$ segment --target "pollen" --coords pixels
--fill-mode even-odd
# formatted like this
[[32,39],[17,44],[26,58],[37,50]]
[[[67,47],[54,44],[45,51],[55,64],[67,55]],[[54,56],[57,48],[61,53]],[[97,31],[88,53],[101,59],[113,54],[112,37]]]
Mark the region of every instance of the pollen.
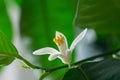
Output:
[[59,35],[57,36],[52,40],[58,45],[61,46],[64,42],[64,37],[61,35]]

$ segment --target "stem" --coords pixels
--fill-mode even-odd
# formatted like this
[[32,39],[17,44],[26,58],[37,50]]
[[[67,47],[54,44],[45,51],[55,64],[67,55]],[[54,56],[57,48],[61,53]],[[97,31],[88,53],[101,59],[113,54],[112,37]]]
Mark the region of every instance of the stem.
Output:
[[68,66],[69,65],[66,65],[57,67],[53,68],[47,69],[44,71],[48,72],[52,72],[55,71],[59,69],[67,68]]
[[[109,55],[116,54],[119,50],[120,52],[120,48],[109,52],[100,54],[86,59],[84,59],[75,63],[71,64],[71,66],[74,66],[80,64],[84,62],[98,58],[104,56],[108,56]],[[66,65],[62,66],[49,69],[44,70],[47,72],[51,72],[65,68],[69,67]]]
[[16,58],[22,61],[31,68],[34,69],[39,69],[46,70],[46,68],[40,67],[32,64],[28,61],[18,54],[13,54],[1,52],[0,56],[4,56],[9,57]]
[[119,51],[120,51],[120,49],[116,49],[116,50],[109,52],[100,54],[86,59],[84,59],[73,64],[71,65],[77,65],[86,61],[92,60],[97,58],[110,55],[115,54]]
[[22,57],[23,56],[18,55],[14,57],[16,57],[16,58],[21,60],[22,61],[26,64],[33,69],[39,69],[46,70],[46,68],[40,67],[32,64]]
[[[4,56],[8,56],[13,57],[19,59],[29,66],[30,67],[34,69],[41,69],[46,71],[47,72],[51,72],[65,68],[69,67],[68,66],[68,65],[61,66],[53,68],[48,69],[46,68],[40,67],[32,64],[21,56],[19,55],[14,55],[6,54],[8,55],[4,54],[0,54],[0,55]],[[105,53],[94,56],[86,59],[84,59],[75,63],[71,64],[71,66],[76,66],[74,65],[82,64],[84,62],[95,59],[99,57],[106,56],[110,55],[115,54],[119,51],[120,51],[120,49],[115,49],[117,50],[114,50],[110,52]]]

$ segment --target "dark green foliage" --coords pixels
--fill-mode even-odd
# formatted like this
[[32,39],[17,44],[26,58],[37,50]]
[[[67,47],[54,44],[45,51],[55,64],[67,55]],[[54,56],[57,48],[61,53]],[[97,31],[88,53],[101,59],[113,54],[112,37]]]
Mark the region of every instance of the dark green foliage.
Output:
[[73,68],[73,69],[68,70],[64,76],[65,77],[61,80],[85,80],[84,76],[83,78],[84,75],[81,70],[77,68]]
[[[83,73],[80,71],[82,70],[78,68],[72,69],[70,69],[65,75],[63,79],[64,80],[119,80],[120,78],[120,66],[119,68],[120,64],[120,60],[116,59],[107,59],[97,62],[90,62],[86,63],[81,66],[82,69],[86,75],[87,76],[82,76],[84,75],[80,73]],[[89,78],[87,79],[83,78],[85,77]]]
[[120,78],[120,66],[119,68],[120,64],[120,60],[116,59],[107,59],[99,62],[89,63],[84,64],[82,67],[83,68],[90,79],[91,80],[119,80]]
[[115,34],[116,33],[118,34],[119,33],[120,21],[119,23],[120,19],[120,7],[119,3],[120,5],[120,0],[98,0],[100,1],[96,0],[79,0],[79,4],[78,8],[77,15],[75,22],[75,24],[76,26],[85,27],[93,28],[97,30],[97,32],[102,34],[103,33]]

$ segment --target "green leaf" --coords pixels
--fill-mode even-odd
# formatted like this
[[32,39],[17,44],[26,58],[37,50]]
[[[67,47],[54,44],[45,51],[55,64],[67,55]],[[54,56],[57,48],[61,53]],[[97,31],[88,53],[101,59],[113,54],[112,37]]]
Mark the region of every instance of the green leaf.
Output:
[[88,62],[82,65],[81,68],[76,68],[68,70],[65,75],[63,79],[64,80],[119,80],[120,78],[120,60],[116,59],[107,59],[97,62]]
[[[8,39],[12,40],[12,27],[10,19],[8,15],[5,3],[5,0],[0,0],[0,30],[2,31],[7,35]],[[7,58],[2,59],[2,57],[1,60],[4,60],[2,61],[1,62],[1,63],[4,61],[4,62],[8,60],[5,60]],[[0,71],[2,68],[2,66],[0,66]],[[5,63],[3,63],[3,64],[4,64]]]
[[90,80],[119,80],[120,78],[120,60],[116,59],[107,59],[99,62],[87,63],[82,66],[83,70],[85,71],[87,76],[88,76]]
[[0,32],[0,65],[4,66],[8,65],[15,59],[14,56],[15,54],[16,56],[18,52],[17,51],[13,44],[10,42],[2,32]]
[[62,80],[87,80],[82,76],[84,76],[83,71],[82,73],[81,69],[75,68],[68,70],[64,76]]
[[84,27],[94,28],[95,29],[100,33],[105,32],[103,33],[108,33],[112,34],[116,33],[120,33],[118,27],[119,29],[120,23],[120,14],[119,16],[120,12],[120,0],[79,0],[79,4],[77,14],[75,21],[75,25],[77,26]]

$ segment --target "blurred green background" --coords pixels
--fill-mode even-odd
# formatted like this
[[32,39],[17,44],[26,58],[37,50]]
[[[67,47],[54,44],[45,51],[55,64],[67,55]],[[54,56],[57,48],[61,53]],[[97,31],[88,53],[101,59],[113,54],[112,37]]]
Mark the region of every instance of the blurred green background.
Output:
[[[0,0],[0,30],[6,34],[9,39],[9,40],[13,41],[14,35],[13,27],[19,27],[21,40],[25,38],[31,39],[30,40],[29,49],[28,53],[23,53],[26,54],[31,55],[31,56],[33,60],[29,61],[37,65],[50,68],[58,66],[63,65],[59,59],[52,61],[48,61],[48,55],[42,56],[36,56],[32,55],[32,51],[33,51],[40,48],[46,47],[48,46],[57,48],[58,47],[54,44],[53,40],[56,31],[59,31],[66,35],[68,40],[69,46],[73,39],[74,39],[75,33],[76,32],[74,28],[76,27],[85,28],[90,28],[95,30],[97,34],[97,39],[95,43],[94,42],[95,49],[98,49],[102,51],[107,51],[115,49],[119,47],[120,47],[119,37],[120,33],[120,4],[119,6],[120,2],[119,0],[102,0],[98,1],[94,0]],[[19,12],[19,17],[17,26],[14,25],[10,16],[9,10],[11,6],[16,5],[17,5]],[[52,76],[54,80],[59,79],[63,76],[63,73],[67,70],[63,70],[52,73],[51,76]],[[73,57],[75,56],[74,54]]]
[[[23,53],[26,54],[31,55],[32,59],[34,58],[34,60],[31,60],[29,61],[37,65],[49,68],[56,67],[64,64],[58,59],[50,62],[49,60],[48,62],[48,55],[42,56],[36,56],[32,55],[32,51],[36,50],[37,49],[49,46],[50,47],[55,47],[57,50],[57,47],[53,41],[54,36],[55,38],[55,33],[56,31],[60,31],[61,32],[67,36],[68,42],[70,44],[74,38],[74,32],[73,21],[75,14],[75,7],[76,2],[71,0],[67,1],[68,0],[0,0],[0,30],[4,32],[11,41],[13,41],[14,35],[14,31],[13,31],[15,27],[19,27],[21,40],[25,39],[23,38],[27,38],[31,41],[29,45],[30,45],[28,51],[30,53]],[[17,6],[20,11],[19,15],[20,19],[18,17],[17,21],[19,21],[17,25],[19,26],[14,25],[13,20],[16,15],[15,16],[13,12],[13,18],[11,18],[11,14],[9,9],[12,7],[14,7],[14,5],[18,5]],[[58,71],[52,74],[50,75],[52,75],[54,79],[58,79],[58,76],[61,77],[65,71],[66,70],[60,70],[62,71]]]

